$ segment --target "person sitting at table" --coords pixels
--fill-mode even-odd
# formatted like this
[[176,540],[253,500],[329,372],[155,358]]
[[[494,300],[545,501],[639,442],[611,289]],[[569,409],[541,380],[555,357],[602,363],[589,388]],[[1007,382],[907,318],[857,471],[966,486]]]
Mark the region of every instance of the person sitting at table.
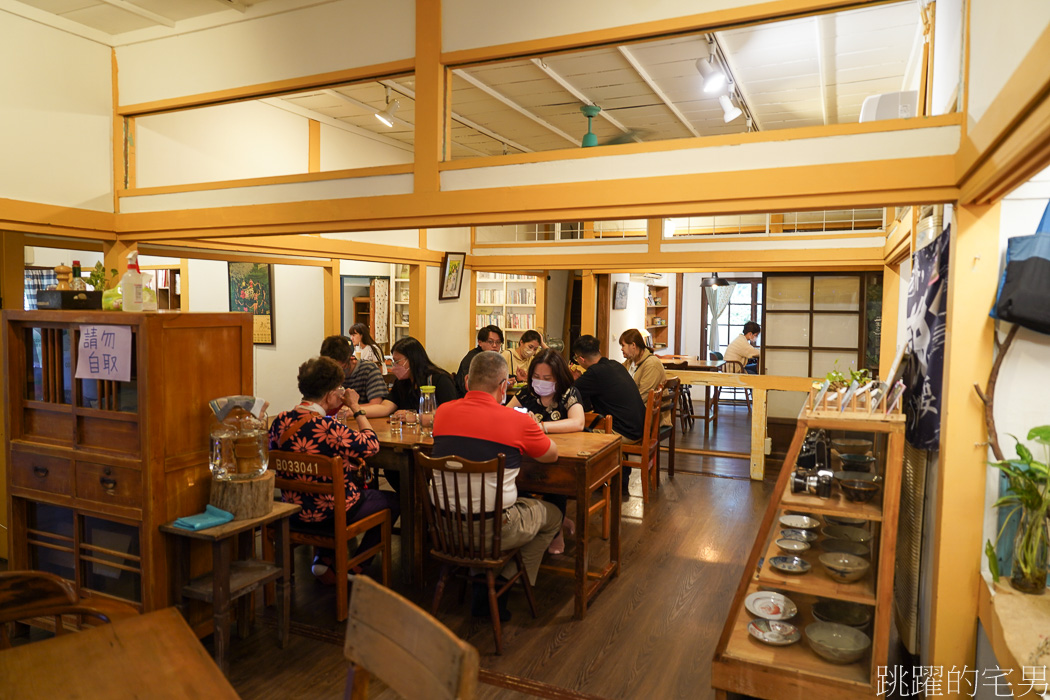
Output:
[[348,334],[354,346],[357,350],[355,353],[360,360],[374,362],[381,371],[382,374],[386,374],[387,370],[382,351],[371,336],[367,325],[363,323],[355,323],[350,328]]
[[[614,432],[622,436],[626,442],[638,442],[643,434],[646,407],[630,374],[621,364],[613,362],[601,355],[599,339],[591,335],[582,335],[571,345],[575,362],[585,370],[576,380],[575,386],[583,399],[585,409],[590,408],[599,413],[612,416]],[[621,492],[627,496],[631,467],[624,467]]]
[[[659,358],[650,352],[640,331],[636,329],[628,329],[620,335],[619,342],[624,359],[623,365],[632,377],[643,401],[647,401],[649,392],[663,385],[667,379],[665,369]],[[661,426],[671,426],[670,410],[661,412]]]
[[[342,457],[347,471],[345,507],[348,521],[355,522],[384,509],[390,509],[392,523],[399,518],[399,499],[395,493],[367,488],[365,477],[358,468],[358,460],[373,456],[380,450],[379,441],[358,401],[359,397],[353,389],[343,389],[344,370],[328,356],[309,359],[298,368],[298,388],[303,398],[299,405],[278,415],[269,429],[269,449],[337,457]],[[291,519],[293,529],[311,531],[330,530],[334,516],[334,504],[322,495],[286,490],[281,493],[281,501],[299,504],[303,509]],[[310,571],[324,584],[335,584],[335,575],[331,568],[334,554],[332,550],[318,549]],[[376,526],[364,534],[358,552],[378,544],[381,537],[380,527]],[[333,417],[344,406],[348,408],[357,427],[356,432]],[[303,474],[296,477],[304,481],[322,483],[331,482],[329,478]],[[371,561],[354,568],[354,573],[360,573]]]
[[[548,348],[539,351],[534,357],[527,374],[526,385],[506,405],[512,408],[520,407],[527,410],[530,416],[539,423],[544,432],[549,434],[579,432],[585,428],[585,412],[580,394],[573,384],[573,378],[566,362],[559,353]],[[563,526],[547,550],[552,554],[561,554],[565,551],[564,533],[567,529],[570,535],[575,533],[575,522],[565,516],[568,497],[560,494],[543,494],[545,500],[555,505],[563,515]]]
[[542,337],[536,330],[528,330],[523,333],[517,346],[511,349],[504,350],[502,354],[509,365],[509,375],[519,382],[526,380],[529,366],[532,361],[532,357],[542,345]]
[[469,371],[470,363],[477,354],[486,350],[500,352],[504,341],[503,331],[497,325],[486,325],[477,331],[477,346],[466,353],[461,361],[455,379],[456,388],[460,397],[465,396],[466,390],[465,379]]
[[378,367],[372,362],[359,362],[355,356],[349,338],[339,335],[325,337],[320,350],[320,356],[328,357],[337,362],[344,371],[345,377],[342,387],[353,389],[358,393],[360,405],[379,404],[387,393],[387,386]]
[[[502,514],[501,545],[506,550],[519,548],[529,581],[534,584],[544,552],[562,526],[562,514],[549,502],[519,497],[515,483],[523,453],[543,464],[557,461],[558,448],[531,417],[503,405],[508,385],[508,367],[504,358],[496,352],[483,351],[472,360],[467,378],[468,391],[466,397],[441,405],[435,414],[433,455],[438,457],[454,455],[474,461],[489,460],[501,453],[505,455],[504,482],[498,485],[493,474],[472,476],[471,488],[475,495],[473,503],[467,499],[466,483],[460,485],[460,502],[473,513],[480,513],[480,492],[483,475],[487,502],[492,503],[497,488],[502,489],[504,510]],[[471,613],[480,618],[489,614],[487,587],[475,584]],[[499,597],[499,617],[503,622],[511,616],[506,607],[507,595]],[[501,573],[505,580],[518,570],[513,559]],[[441,490],[440,474],[436,474],[437,488]],[[491,536],[492,528],[487,528],[486,533]]]
[[741,333],[729,344],[724,354],[724,361],[729,362],[739,362],[744,371],[751,374],[757,374],[757,362],[761,351],[753,345],[761,332],[761,326],[756,322],[748,321],[744,325]]

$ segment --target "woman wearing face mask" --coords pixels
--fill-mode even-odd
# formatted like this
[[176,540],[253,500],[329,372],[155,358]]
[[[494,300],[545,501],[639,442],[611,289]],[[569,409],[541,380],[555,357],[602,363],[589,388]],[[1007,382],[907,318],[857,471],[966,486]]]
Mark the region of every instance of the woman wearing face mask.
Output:
[[504,350],[502,353],[508,364],[510,376],[514,376],[517,382],[526,381],[529,367],[534,355],[540,348],[542,344],[542,337],[536,330],[528,330],[523,333],[517,346],[511,349]]
[[432,363],[421,343],[411,336],[398,340],[391,349],[392,364],[391,371],[396,378],[388,393],[381,403],[363,407],[368,417],[385,417],[397,411],[414,411],[418,410],[421,385],[431,385],[435,387],[435,400],[437,405],[458,398],[452,375]]
[[[548,348],[542,350],[535,355],[527,373],[527,384],[508,402],[508,406],[525,408],[547,434],[577,432],[584,430],[585,413],[579,392],[573,385],[572,376],[565,361],[560,354]],[[567,496],[546,493],[543,498],[559,509],[563,516],[563,528],[552,542],[548,550],[551,554],[561,554],[565,550],[564,530],[573,535],[575,527],[573,521],[565,516]]]

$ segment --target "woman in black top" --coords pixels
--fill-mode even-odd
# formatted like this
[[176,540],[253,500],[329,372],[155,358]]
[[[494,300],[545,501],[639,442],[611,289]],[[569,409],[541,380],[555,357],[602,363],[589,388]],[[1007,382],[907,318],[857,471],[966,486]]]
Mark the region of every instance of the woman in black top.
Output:
[[[565,360],[554,350],[544,349],[535,355],[528,370],[527,383],[506,405],[513,408],[523,407],[541,426],[546,434],[579,432],[584,429],[585,413],[579,392],[573,385],[573,378]],[[556,506],[564,516],[562,529],[550,544],[548,551],[553,554],[562,554],[565,548],[564,531],[574,534],[574,522],[565,516],[568,496],[555,494],[543,494],[545,500]]]
[[418,410],[421,385],[431,385],[435,387],[435,399],[436,405],[458,398],[453,379],[449,373],[432,363],[421,343],[411,336],[398,340],[391,349],[393,364],[391,370],[396,378],[388,393],[381,403],[363,407],[368,417],[386,417],[397,411],[414,411]]

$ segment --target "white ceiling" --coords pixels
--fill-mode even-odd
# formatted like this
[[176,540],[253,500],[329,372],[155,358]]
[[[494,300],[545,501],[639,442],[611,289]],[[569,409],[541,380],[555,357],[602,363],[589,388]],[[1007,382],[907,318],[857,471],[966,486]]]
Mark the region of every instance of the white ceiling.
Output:
[[[745,132],[748,128],[745,116],[725,124],[717,95],[703,94],[695,60],[708,55],[709,37],[718,48],[736,82],[736,94],[757,131],[857,121],[865,96],[915,88],[922,45],[920,13],[916,0],[907,1],[702,34],[678,36],[620,46],[607,46],[545,57],[458,68],[452,71],[452,158],[578,147],[588,125],[579,107],[587,102],[603,107],[592,128],[600,143],[661,140]],[[268,103],[297,111],[350,130],[364,130],[410,151],[414,136],[414,77],[405,76],[382,83],[370,82],[267,99]],[[118,43],[120,34],[150,27],[168,26],[220,13],[234,21],[247,6],[297,4],[295,0],[24,0],[23,4],[109,35]],[[399,103],[394,128],[385,127],[373,115],[387,106],[387,91]]]

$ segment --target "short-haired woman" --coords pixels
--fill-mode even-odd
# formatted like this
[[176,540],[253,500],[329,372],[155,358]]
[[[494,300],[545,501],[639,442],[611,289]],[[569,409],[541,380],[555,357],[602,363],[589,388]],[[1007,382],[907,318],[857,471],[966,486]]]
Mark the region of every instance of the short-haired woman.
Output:
[[[526,384],[507,404],[511,408],[523,407],[539,423],[545,432],[551,434],[583,431],[585,422],[585,412],[579,392],[573,385],[573,380],[567,364],[560,354],[548,348],[540,351],[534,356],[528,370]],[[548,550],[551,554],[562,554],[565,548],[564,533],[566,529],[573,535],[575,528],[573,521],[565,516],[567,503],[567,496],[555,494],[544,494],[544,498],[559,509],[563,516],[563,528],[552,542]]]
[[350,328],[348,332],[352,343],[357,350],[358,359],[362,361],[371,361],[376,363],[384,374],[386,375],[387,369],[383,360],[383,354],[375,341],[370,335],[369,330],[367,325],[363,323],[355,323]]
[[[344,372],[338,363],[327,357],[318,357],[307,361],[299,367],[298,386],[303,399],[297,407],[277,415],[269,431],[269,449],[342,458],[346,474],[346,493],[345,506],[348,522],[355,522],[384,509],[390,509],[392,523],[399,517],[399,500],[396,493],[369,489],[358,465],[360,461],[377,453],[380,445],[358,400],[358,395],[353,389],[343,389]],[[281,495],[283,501],[302,505],[302,510],[292,518],[293,529],[312,531],[321,529],[334,520],[335,504],[323,495],[286,490]],[[311,571],[324,583],[335,584],[335,576],[331,569],[334,552],[318,548]],[[381,532],[377,525],[364,535],[358,551],[363,551],[379,543]],[[348,408],[357,427],[356,431],[338,421],[334,415],[344,406]],[[309,482],[330,483],[330,478],[299,474],[298,479]],[[370,563],[365,561],[354,573],[358,573]]]
[[537,331],[529,329],[523,333],[516,347],[502,351],[502,353],[508,364],[510,376],[515,377],[516,381],[525,381],[533,355],[539,350],[542,344],[542,337]]

